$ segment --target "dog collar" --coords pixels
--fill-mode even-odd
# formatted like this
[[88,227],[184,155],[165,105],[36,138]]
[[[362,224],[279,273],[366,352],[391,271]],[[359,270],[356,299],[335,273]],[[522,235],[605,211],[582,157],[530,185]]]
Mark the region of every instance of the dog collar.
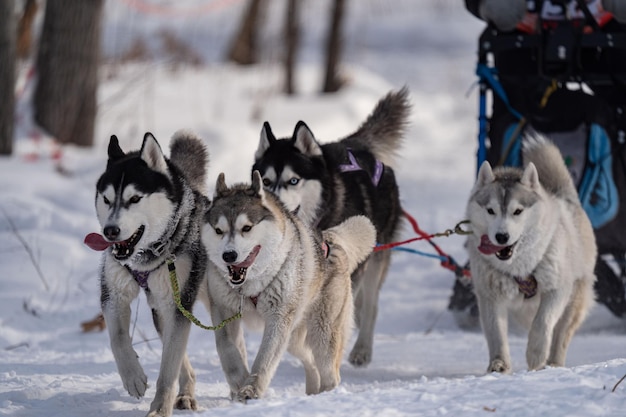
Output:
[[[339,170],[342,172],[350,172],[355,171],[364,170],[359,164],[352,152],[349,148],[347,151],[348,158],[350,162],[349,164],[343,164],[339,165]],[[372,176],[372,182],[375,187],[377,186],[382,176],[383,170],[383,165],[381,161],[377,160],[375,162],[375,170]]]
[[529,299],[536,295],[538,285],[536,280],[534,276],[530,275],[529,277],[523,278],[517,277],[513,277],[517,283],[520,291],[524,296],[525,299]]

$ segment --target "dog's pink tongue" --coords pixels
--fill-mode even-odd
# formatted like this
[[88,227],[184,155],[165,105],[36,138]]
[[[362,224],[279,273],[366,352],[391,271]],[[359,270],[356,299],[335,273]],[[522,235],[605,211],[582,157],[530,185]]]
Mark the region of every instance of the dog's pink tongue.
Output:
[[262,246],[258,245],[253,248],[253,249],[244,261],[238,264],[232,265],[233,267],[240,268],[247,268],[253,264]]
[[482,253],[488,255],[494,254],[494,253],[498,252],[506,247],[507,246],[499,246],[492,243],[487,235],[482,235],[480,245],[478,246],[478,250]]
[[103,236],[97,233],[90,233],[84,238],[84,243],[90,248],[97,251],[103,251],[107,249],[107,248],[112,245],[116,242],[110,242],[104,239]]

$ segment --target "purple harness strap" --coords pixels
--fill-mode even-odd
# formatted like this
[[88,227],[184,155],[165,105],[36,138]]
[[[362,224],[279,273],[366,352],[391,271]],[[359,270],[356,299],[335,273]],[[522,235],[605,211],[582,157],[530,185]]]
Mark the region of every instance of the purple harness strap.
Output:
[[126,268],[131,274],[139,286],[145,290],[148,289],[148,282],[149,276],[151,272],[155,271],[165,264],[165,261],[152,270],[146,271],[139,271],[129,268],[131,267],[126,266]]
[[534,276],[530,275],[530,276],[524,279],[518,277],[514,277],[514,278],[518,285],[521,293],[524,294],[524,298],[527,299],[531,298],[536,295],[537,291],[537,282]]
[[[363,170],[363,169],[358,163],[356,159],[352,153],[350,149],[348,149],[347,152],[350,164],[343,164],[339,165],[339,170],[342,172],[349,172]],[[375,187],[378,185],[383,173],[383,163],[376,159],[375,169],[374,173],[372,177],[372,182]]]
[[151,271],[138,271],[130,269],[129,270],[135,280],[141,288],[146,289],[148,288],[148,279]]

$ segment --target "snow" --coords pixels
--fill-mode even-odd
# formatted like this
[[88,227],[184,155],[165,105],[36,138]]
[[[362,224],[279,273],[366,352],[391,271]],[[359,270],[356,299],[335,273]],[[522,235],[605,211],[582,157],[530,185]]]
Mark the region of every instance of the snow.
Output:
[[[243,69],[219,61],[243,1],[218,1],[220,7],[193,19],[143,14],[129,6],[138,2],[112,0],[106,3],[105,49],[109,55],[119,54],[138,34],[147,35],[167,26],[202,51],[205,66],[175,66],[165,58],[142,63],[110,63],[103,66],[96,143],[92,150],[63,146],[61,159],[54,159],[55,145],[32,124],[29,101],[34,80],[21,71],[15,155],[0,160],[0,416],[139,416],[145,414],[154,395],[161,348],[143,295],[134,303],[133,340],[151,385],[143,399],[132,399],[122,387],[105,332],[81,333],[80,324],[99,313],[98,271],[100,255],[82,244],[85,235],[99,229],[94,210],[94,184],[105,167],[108,138],[116,133],[124,149],[138,149],[145,131],[151,131],[165,148],[173,131],[189,127],[206,140],[211,156],[208,186],[211,191],[218,173],[225,172],[228,182],[247,180],[262,123],[267,119],[278,136],[290,135],[296,122],[303,118],[321,141],[334,140],[354,131],[385,92],[408,85],[414,107],[409,131],[397,167],[403,204],[427,233],[442,232],[463,219],[464,208],[475,170],[477,91],[472,89],[476,41],[483,24],[464,10],[461,0],[406,1],[360,0],[349,3],[345,72],[350,83],[338,95],[318,95],[321,77],[319,57],[328,2],[305,2],[306,33],[298,79],[299,96],[285,97],[280,94],[281,69],[275,64],[279,53],[280,11],[271,11],[265,41],[271,46],[261,65]],[[571,343],[566,367],[531,372],[525,371],[525,334],[512,328],[510,340],[514,371],[511,375],[486,374],[487,348],[481,332],[461,330],[446,307],[455,276],[433,259],[398,251],[382,290],[372,363],[366,369],[355,369],[344,360],[339,388],[313,397],[304,395],[304,372],[299,362],[288,354],[283,358],[265,398],[244,405],[230,402],[211,333],[193,327],[188,351],[197,375],[196,395],[200,408],[196,413],[175,411],[174,415],[269,416],[484,416],[488,415],[623,416],[626,408],[626,384],[617,384],[626,371],[626,324],[598,304]],[[437,238],[437,243],[460,263],[466,261],[462,237]],[[253,332],[246,336],[250,357],[255,356],[261,336]],[[410,244],[413,249],[433,252],[425,242]],[[194,310],[203,322],[210,320],[201,305]],[[407,224],[404,238],[415,236]]]

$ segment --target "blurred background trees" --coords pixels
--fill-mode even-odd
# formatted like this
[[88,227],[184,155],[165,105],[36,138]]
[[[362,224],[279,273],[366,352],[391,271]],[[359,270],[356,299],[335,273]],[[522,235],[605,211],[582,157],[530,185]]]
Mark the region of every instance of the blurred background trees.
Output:
[[[94,142],[95,127],[97,112],[98,69],[100,64],[101,34],[104,0],[0,0],[0,91],[4,92],[0,105],[0,154],[12,154],[16,105],[14,94],[19,63],[33,59],[36,83],[32,100],[32,108],[35,122],[59,143],[91,146]],[[270,0],[245,0],[239,22],[226,51],[226,59],[241,65],[252,65],[261,63],[264,51],[262,31]],[[281,60],[284,70],[283,92],[296,95],[296,72],[301,35],[306,29],[306,16],[302,16],[302,0],[280,0],[285,9],[281,41]],[[343,83],[340,68],[342,49],[342,33],[347,0],[328,0],[329,7],[327,36],[320,48],[324,50],[324,76],[319,91],[327,93],[338,91]],[[160,0],[144,0],[142,5],[159,7]],[[36,16],[40,16],[38,30],[34,31]],[[186,45],[178,44],[173,48],[178,50]]]
[[322,89],[323,93],[330,93],[338,91],[341,87],[343,83],[339,68],[341,58],[342,46],[342,29],[344,18],[345,4],[345,0],[334,0],[329,19],[330,24],[326,41],[326,65],[324,83]]
[[36,122],[53,136],[61,143],[70,143],[82,146],[92,146],[94,138],[97,104],[98,68],[99,61],[101,18],[104,0],[51,0],[47,2],[36,62],[38,79],[34,97],[34,112]]
[[[267,0],[248,0],[248,4],[244,11],[228,51],[227,58],[234,63],[242,65],[249,65],[258,63],[263,46],[260,42],[262,26],[267,5]],[[346,0],[332,0],[329,12],[328,29],[325,46],[325,74],[321,92],[330,93],[338,91],[343,83],[340,71],[341,54],[343,41],[342,34],[346,5]],[[286,9],[283,34],[284,50],[283,62],[285,75],[284,92],[289,95],[296,94],[295,81],[297,59],[302,28],[301,19],[301,6],[302,0],[286,0]]]
[[11,154],[14,123],[15,97],[13,93],[15,84],[16,72],[15,55],[16,41],[16,28],[14,14],[14,0],[0,0],[0,92],[2,92],[2,96],[0,100],[0,154]]
[[267,0],[249,0],[247,6],[244,10],[238,28],[232,40],[227,56],[229,60],[241,65],[250,65],[258,63],[260,50],[259,50],[260,32],[267,4]]

